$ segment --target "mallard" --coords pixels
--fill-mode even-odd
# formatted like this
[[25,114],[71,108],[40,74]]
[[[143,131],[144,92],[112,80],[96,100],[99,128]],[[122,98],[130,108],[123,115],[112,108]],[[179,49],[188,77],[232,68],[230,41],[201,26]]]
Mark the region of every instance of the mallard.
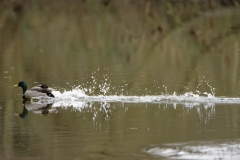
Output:
[[53,89],[48,87],[46,84],[36,86],[28,90],[27,89],[27,85],[25,81],[21,81],[17,84],[13,86],[16,87],[22,87],[23,93],[23,94],[22,98],[25,99],[30,99],[34,97],[39,97],[44,96],[55,97],[52,93]]

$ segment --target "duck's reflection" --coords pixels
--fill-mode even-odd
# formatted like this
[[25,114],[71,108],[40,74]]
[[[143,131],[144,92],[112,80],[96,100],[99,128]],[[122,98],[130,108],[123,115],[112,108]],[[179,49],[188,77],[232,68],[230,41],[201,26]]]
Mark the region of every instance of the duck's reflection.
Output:
[[31,111],[36,114],[39,114],[47,116],[50,113],[55,113],[56,115],[57,111],[56,109],[52,107],[53,103],[49,104],[35,103],[27,101],[23,101],[23,109],[22,113],[19,114],[20,118],[26,118],[28,115],[28,111]]

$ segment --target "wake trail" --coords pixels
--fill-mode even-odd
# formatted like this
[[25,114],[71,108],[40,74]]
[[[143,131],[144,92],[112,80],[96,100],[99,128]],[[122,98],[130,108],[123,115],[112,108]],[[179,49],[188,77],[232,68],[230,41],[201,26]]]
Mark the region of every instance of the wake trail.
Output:
[[89,96],[84,93],[84,91],[78,88],[74,89],[69,91],[65,91],[63,92],[55,91],[52,93],[56,96],[55,97],[54,99],[42,99],[39,101],[43,102],[47,102],[54,103],[53,107],[54,106],[58,107],[63,106],[63,107],[70,106],[76,106],[84,104],[82,103],[104,102],[108,103],[112,102],[125,103],[145,103],[166,104],[190,104],[188,103],[197,104],[240,104],[240,98],[226,97],[216,97],[213,95],[209,93],[205,93],[204,92],[205,96],[201,96],[197,94],[191,92],[187,92],[181,95],[173,94],[153,95],[135,96],[129,95],[131,96],[125,95],[105,95]]

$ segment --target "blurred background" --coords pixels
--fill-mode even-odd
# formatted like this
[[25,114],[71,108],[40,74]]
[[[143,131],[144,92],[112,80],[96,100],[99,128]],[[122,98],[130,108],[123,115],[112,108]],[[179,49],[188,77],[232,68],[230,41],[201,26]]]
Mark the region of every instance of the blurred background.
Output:
[[[14,84],[21,80],[26,80],[31,86],[33,82],[47,83],[51,86],[67,88],[76,85],[90,86],[86,82],[92,82],[92,73],[97,72],[94,76],[100,81],[105,81],[105,74],[113,86],[120,86],[129,92],[134,95],[142,95],[147,93],[141,88],[148,88],[148,94],[159,94],[165,91],[163,85],[167,87],[169,93],[182,93],[195,90],[201,81],[209,81],[216,89],[216,95],[225,96],[239,96],[239,47],[240,12],[238,7],[240,3],[238,0],[183,0],[179,1],[173,0],[124,0],[120,1],[114,0],[82,0],[62,1],[14,0],[10,1],[0,0],[0,59],[1,83],[9,83]],[[115,94],[116,88],[114,92],[110,89],[109,94]],[[101,94],[96,88],[95,94]],[[208,90],[209,86],[204,89]]]
[[[240,0],[0,0],[0,127],[0,159],[111,159],[155,159],[155,152],[152,157],[142,151],[146,147],[151,154],[152,145],[157,143],[160,147],[166,143],[197,141],[195,146],[199,145],[199,141],[210,140],[216,142],[218,147],[218,139],[233,140],[239,139],[239,118],[240,112],[238,104],[192,103],[180,103],[172,102],[164,104],[136,103],[83,102],[79,101],[77,108],[73,108],[72,103],[52,109],[50,103],[42,109],[26,110],[27,106],[34,108],[31,104],[23,104],[21,99],[22,93],[21,89],[11,87],[21,80],[25,80],[29,87],[44,83],[62,92],[69,91],[79,86],[89,96],[110,95],[121,96],[156,96],[166,94],[171,95],[175,94],[179,95],[192,92],[196,95],[206,96],[205,92],[217,97],[240,97],[240,79],[239,71],[240,51]],[[235,155],[239,155],[238,150],[224,155]],[[218,155],[221,151],[212,159],[225,158]],[[35,115],[40,113],[49,117]],[[207,148],[212,144],[207,143]]]

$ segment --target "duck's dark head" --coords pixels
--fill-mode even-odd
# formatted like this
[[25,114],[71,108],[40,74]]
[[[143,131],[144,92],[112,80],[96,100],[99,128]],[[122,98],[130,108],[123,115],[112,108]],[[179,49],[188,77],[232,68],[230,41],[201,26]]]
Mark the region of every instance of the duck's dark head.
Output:
[[25,81],[21,81],[17,84],[13,86],[18,87],[22,87],[23,91],[23,95],[25,93],[27,89],[27,85]]
[[23,87],[27,86],[26,82],[25,81],[21,81],[16,85],[13,86]]

